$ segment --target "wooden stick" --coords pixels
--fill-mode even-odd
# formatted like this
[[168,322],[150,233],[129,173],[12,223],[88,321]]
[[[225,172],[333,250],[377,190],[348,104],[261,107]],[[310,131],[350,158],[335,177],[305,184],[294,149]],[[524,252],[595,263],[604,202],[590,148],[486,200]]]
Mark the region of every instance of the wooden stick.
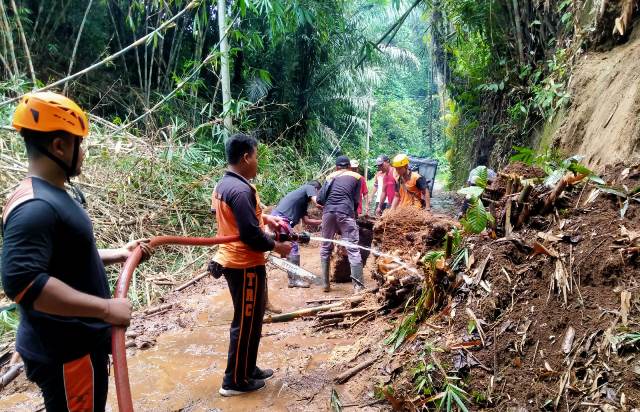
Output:
[[175,288],[175,291],[180,291],[198,282],[202,279],[209,275],[209,272],[205,272],[201,274],[192,279],[185,283]]
[[270,315],[265,317],[263,322],[265,323],[286,322],[301,317],[318,313],[327,310],[338,307],[344,304],[344,302],[348,302],[352,304],[357,304],[364,301],[364,295],[356,295],[346,299],[343,301],[325,305],[301,309],[287,313],[275,315],[276,316]]
[[480,322],[472,310],[468,307],[467,306],[466,311],[466,312],[473,320],[474,321],[480,337],[482,344],[483,347],[486,346],[485,341],[484,332],[480,323]]
[[378,356],[371,359],[363,362],[353,367],[342,373],[334,378],[334,381],[339,384],[345,383],[352,377],[361,371],[369,367],[378,360]]
[[145,315],[149,315],[154,314],[158,312],[166,310],[174,306],[173,302],[168,304],[166,304],[151,308],[147,309],[144,311]]
[[504,229],[505,237],[509,237],[511,235],[512,231],[511,217],[512,211],[512,200],[509,198],[506,205],[505,214]]
[[265,317],[263,323],[268,323],[285,322],[293,320],[304,316],[311,315],[315,314],[319,312],[341,306],[344,302],[337,302],[337,303],[302,309],[295,311],[287,313],[275,315],[269,315]]
[[8,371],[4,375],[0,377],[0,390],[9,384],[13,381],[13,380],[19,376],[23,369],[23,363],[19,363],[10,367]]
[[374,309],[372,308],[356,308],[354,309],[345,310],[339,311],[331,311],[323,313],[318,313],[318,318],[324,319],[329,318],[340,317],[345,315],[356,314],[360,314],[368,312]]

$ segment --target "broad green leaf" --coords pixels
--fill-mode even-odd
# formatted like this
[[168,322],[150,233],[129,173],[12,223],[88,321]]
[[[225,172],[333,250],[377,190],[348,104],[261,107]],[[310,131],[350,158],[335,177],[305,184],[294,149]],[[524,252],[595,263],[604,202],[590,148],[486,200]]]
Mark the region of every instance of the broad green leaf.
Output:
[[479,199],[474,198],[464,218],[460,221],[466,232],[478,234],[486,229],[488,222],[492,220],[492,216],[488,213]]
[[460,189],[459,189],[457,193],[467,196],[472,197],[479,197],[484,192],[484,188],[476,186],[470,186]]
[[612,188],[605,186],[600,186],[599,189],[604,192],[610,194],[623,198],[627,198],[627,195],[623,192],[617,189]]
[[589,180],[590,180],[597,184],[604,185],[605,183],[605,181],[600,177],[596,175],[591,175],[590,177],[589,175]]
[[557,169],[552,172],[545,180],[545,185],[549,187],[553,187],[561,180],[565,173],[565,170],[561,169]]

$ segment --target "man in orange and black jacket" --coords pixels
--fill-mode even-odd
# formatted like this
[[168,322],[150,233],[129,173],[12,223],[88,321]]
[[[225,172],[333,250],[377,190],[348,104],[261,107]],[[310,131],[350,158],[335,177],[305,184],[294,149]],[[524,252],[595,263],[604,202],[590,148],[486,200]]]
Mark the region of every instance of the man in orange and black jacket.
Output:
[[256,364],[265,308],[266,281],[265,252],[274,251],[286,258],[292,248],[289,242],[277,242],[264,231],[264,226],[268,225],[276,232],[286,224],[282,218],[263,214],[256,188],[248,181],[257,175],[257,139],[244,134],[235,134],[229,138],[225,145],[228,169],[214,189],[211,208],[215,211],[219,236],[240,235],[240,241],[221,245],[213,260],[212,271],[214,275],[224,275],[232,297],[234,309],[234,316],[230,330],[230,341],[227,366],[219,393],[223,396],[234,396],[261,390],[265,385],[265,380],[273,376],[273,370],[258,368]]

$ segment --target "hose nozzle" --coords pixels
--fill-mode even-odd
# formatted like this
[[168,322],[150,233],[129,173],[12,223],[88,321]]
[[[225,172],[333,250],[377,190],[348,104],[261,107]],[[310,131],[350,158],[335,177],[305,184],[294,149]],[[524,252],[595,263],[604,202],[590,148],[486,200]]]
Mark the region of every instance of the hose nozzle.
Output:
[[280,242],[292,241],[297,242],[303,244],[308,244],[310,241],[310,234],[307,232],[290,232],[288,233],[283,232],[279,233],[275,233],[273,236],[274,240]]

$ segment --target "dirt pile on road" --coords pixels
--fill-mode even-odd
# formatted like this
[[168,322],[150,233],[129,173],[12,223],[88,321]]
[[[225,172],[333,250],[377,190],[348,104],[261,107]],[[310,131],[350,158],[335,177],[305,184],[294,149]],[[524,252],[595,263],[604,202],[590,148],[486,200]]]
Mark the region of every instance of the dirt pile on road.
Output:
[[374,235],[374,247],[388,253],[396,253],[401,257],[408,259],[414,259],[416,254],[422,254],[427,250],[441,245],[447,232],[454,227],[458,226],[458,222],[447,215],[437,214],[411,207],[403,207],[387,211],[376,223],[373,229]]

